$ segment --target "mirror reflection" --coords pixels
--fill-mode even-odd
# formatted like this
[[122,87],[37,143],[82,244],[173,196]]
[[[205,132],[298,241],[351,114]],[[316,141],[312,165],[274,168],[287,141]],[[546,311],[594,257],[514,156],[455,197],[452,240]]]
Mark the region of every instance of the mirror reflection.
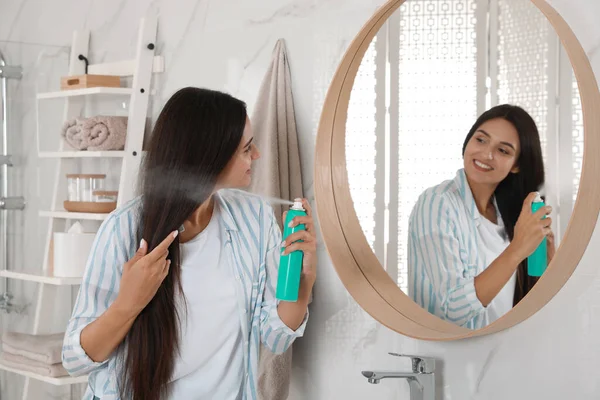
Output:
[[502,0],[488,2],[469,0],[446,1],[408,0],[388,19],[367,50],[352,89],[346,128],[346,160],[351,194],[364,235],[381,264],[403,292],[429,312],[458,325],[478,330],[503,316],[526,295],[546,269],[566,229],[577,192],[583,152],[583,131],[579,93],[568,58],[548,20],[530,1]]

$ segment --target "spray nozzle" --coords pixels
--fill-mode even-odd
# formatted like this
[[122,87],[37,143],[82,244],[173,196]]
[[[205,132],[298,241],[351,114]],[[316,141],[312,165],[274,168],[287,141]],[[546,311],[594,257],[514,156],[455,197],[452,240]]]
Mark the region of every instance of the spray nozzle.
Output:
[[539,192],[536,192],[536,196],[534,200],[532,201],[535,203],[543,202],[543,200]]
[[303,205],[302,203],[302,199],[300,198],[296,198],[295,197],[294,202],[291,208],[291,209],[295,210],[299,210],[304,211]]

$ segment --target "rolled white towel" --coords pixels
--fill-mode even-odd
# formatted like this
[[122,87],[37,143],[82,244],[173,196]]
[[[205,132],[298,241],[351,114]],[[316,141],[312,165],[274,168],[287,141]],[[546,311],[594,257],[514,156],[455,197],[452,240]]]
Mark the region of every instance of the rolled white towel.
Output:
[[64,122],[62,130],[62,136],[68,145],[77,150],[101,151],[120,150],[124,149],[127,131],[127,117],[113,116],[95,116],[87,118],[73,118]]
[[86,150],[89,145],[89,139],[82,131],[81,120],[78,118],[73,118],[64,122],[62,129],[62,135],[67,144],[71,147],[77,150]]
[[86,119],[82,123],[82,128],[89,141],[88,150],[93,151],[99,151],[120,150],[124,149],[127,130],[127,117],[111,116],[97,116]]

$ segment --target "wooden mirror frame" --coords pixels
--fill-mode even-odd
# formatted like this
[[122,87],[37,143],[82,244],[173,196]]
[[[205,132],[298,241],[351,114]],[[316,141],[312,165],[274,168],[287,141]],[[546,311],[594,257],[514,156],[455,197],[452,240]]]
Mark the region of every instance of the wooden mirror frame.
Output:
[[562,17],[544,0],[530,0],[547,18],[557,33],[570,59],[580,91],[584,128],[584,153],[580,186],[572,216],[563,239],[547,270],[527,296],[505,315],[482,329],[472,330],[455,325],[429,313],[405,295],[383,268],[371,249],[362,231],[350,194],[345,155],[345,128],[350,97],[355,77],[367,49],[382,25],[407,0],[390,0],[378,9],[353,40],[338,67],[326,95],[318,129],[315,157],[315,197],[320,226],[327,249],[337,272],[345,287],[362,308],[382,324],[403,335],[425,340],[454,340],[485,335],[501,331],[522,322],[542,308],[562,288],[577,266],[588,244],[596,224],[600,207],[600,184],[596,181],[600,176],[600,160],[592,155],[600,153],[600,92],[590,63],[579,41]]

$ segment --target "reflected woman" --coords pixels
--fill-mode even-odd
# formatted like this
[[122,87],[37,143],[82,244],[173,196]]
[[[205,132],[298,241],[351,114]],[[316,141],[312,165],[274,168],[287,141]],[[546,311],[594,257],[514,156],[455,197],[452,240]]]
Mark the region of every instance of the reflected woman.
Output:
[[544,181],[544,168],[539,135],[535,122],[525,110],[513,105],[499,105],[483,113],[477,120],[467,135],[463,145],[464,168],[458,171],[455,178],[428,189],[420,196],[412,212],[409,223],[408,252],[409,279],[408,284],[409,296],[418,304],[434,315],[458,325],[472,329],[482,328],[504,315],[527,294],[538,279],[527,276],[527,259],[544,239],[548,237],[548,263],[555,253],[554,237],[551,228],[552,218],[542,218],[551,212],[551,206],[544,207],[535,213],[531,212],[531,204]]

